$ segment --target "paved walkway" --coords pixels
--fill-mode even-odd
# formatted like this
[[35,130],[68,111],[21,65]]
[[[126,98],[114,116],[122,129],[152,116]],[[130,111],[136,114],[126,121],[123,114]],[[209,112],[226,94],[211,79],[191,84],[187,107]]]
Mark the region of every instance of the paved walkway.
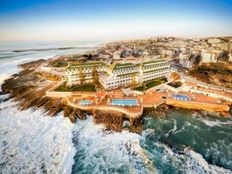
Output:
[[180,73],[180,75],[181,79],[185,79],[183,80],[187,81],[197,84],[208,87],[209,88],[213,88],[221,90],[226,90],[224,91],[232,92],[232,89],[223,87],[221,86],[209,84],[198,80],[193,78],[189,76],[184,75],[186,74]]

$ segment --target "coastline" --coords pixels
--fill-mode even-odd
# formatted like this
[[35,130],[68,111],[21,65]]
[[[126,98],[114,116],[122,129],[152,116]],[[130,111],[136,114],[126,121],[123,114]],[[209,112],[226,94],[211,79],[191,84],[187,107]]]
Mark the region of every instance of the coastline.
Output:
[[[77,128],[76,132],[72,134],[72,140],[76,142],[72,142],[72,146],[77,146],[76,148],[74,147],[74,151],[68,151],[69,149],[63,151],[67,151],[72,155],[70,159],[66,155],[66,159],[70,160],[71,158],[71,161],[67,162],[67,161],[62,165],[63,167],[65,163],[69,165],[63,170],[70,172],[71,171],[79,171],[81,167],[80,166],[84,163],[92,163],[95,165],[95,158],[90,158],[85,159],[85,161],[79,165],[78,163],[83,155],[81,151],[85,149],[85,153],[88,153],[89,157],[90,156],[94,155],[90,152],[92,152],[95,145],[100,143],[105,142],[104,148],[109,148],[108,150],[110,150],[110,148],[106,146],[106,144],[110,144],[110,146],[115,146],[119,148],[119,150],[130,147],[132,146],[132,148],[137,144],[136,148],[137,147],[141,149],[139,151],[135,150],[129,150],[129,153],[133,153],[137,154],[138,151],[140,153],[147,150],[148,149],[142,149],[144,148],[139,146],[139,141],[144,141],[139,139],[144,139],[147,137],[153,137],[154,132],[160,131],[159,130],[158,126],[152,132],[152,129],[148,127],[144,127],[144,123],[145,121],[143,120],[149,120],[151,115],[152,118],[157,117],[166,118],[167,113],[172,113],[174,109],[175,111],[176,109],[177,113],[181,113],[183,109],[176,108],[169,106],[165,105],[161,105],[155,109],[154,108],[154,107],[144,109],[143,112],[142,120],[137,127],[138,128],[137,130],[129,129],[127,123],[125,129],[123,126],[123,130],[120,126],[122,121],[121,117],[121,113],[117,113],[117,117],[115,112],[113,118],[106,119],[112,114],[106,113],[100,113],[100,112],[93,115],[92,112],[81,112],[83,117],[78,118],[78,113],[81,115],[79,112],[79,110],[75,109],[76,112],[78,112],[77,115],[72,117],[74,119],[78,122],[75,127]],[[175,146],[168,141],[163,143],[163,141],[160,142],[160,138],[156,138],[159,140],[159,144],[155,143],[155,147],[153,146],[152,145],[152,149],[159,149],[160,146],[163,146],[173,153],[176,153],[175,148]],[[48,118],[51,123],[52,124],[56,124],[60,127],[59,132],[63,132],[62,128],[64,128],[58,124],[57,123],[57,122],[51,120],[53,119],[57,120],[62,118]],[[208,158],[203,155],[199,157],[201,158],[199,159],[204,159],[208,160],[203,163],[210,166],[216,166],[214,165],[216,164],[212,165],[212,164]],[[193,148],[188,148],[187,152],[191,151],[190,152],[195,154],[196,155],[200,155],[201,153],[195,149]],[[93,140],[93,145],[91,145],[88,149],[89,153],[85,148],[86,148],[86,144],[89,139],[90,139],[91,143]],[[19,95],[18,100],[14,97],[10,97],[13,101],[15,100],[19,101],[18,106],[16,107],[20,107],[20,103],[22,99],[21,100]],[[197,115],[203,115],[202,117],[206,117],[206,113],[202,114],[202,111],[196,110]],[[18,91],[20,95],[24,95],[23,91],[29,89],[33,87],[27,86],[29,88],[24,88],[24,90]],[[170,126],[172,130],[172,125],[173,120],[172,117],[167,117],[168,120],[171,124]],[[132,136],[142,136],[141,138],[137,138],[135,143],[131,137]],[[104,124],[104,128],[102,128],[102,132],[101,132],[92,125],[103,127]],[[87,120],[79,121],[79,119],[86,119],[85,115],[92,115],[91,118],[87,118]],[[38,106],[34,105],[36,106],[30,106],[33,110],[37,110]],[[194,113],[196,112],[194,110],[193,112],[193,116],[188,114],[188,118],[189,117],[195,117]],[[210,123],[212,122],[207,123],[207,119],[203,120],[209,125],[213,124],[217,124],[215,123]],[[168,133],[170,136],[176,132],[170,130],[171,133]],[[46,112],[43,108],[43,106],[40,106],[40,107],[42,111],[40,112]],[[64,107],[62,112],[66,112],[67,108],[63,106]],[[34,92],[31,91],[31,95],[34,95],[38,93],[36,92],[32,93]],[[182,158],[183,153],[184,155],[185,153],[183,152],[179,152],[182,154],[179,158]],[[32,109],[25,109],[23,113],[27,111]],[[46,115],[47,116],[48,111],[53,108],[50,108],[44,116]],[[183,129],[179,130],[179,128],[175,131],[177,132],[182,130]],[[65,122],[70,121],[64,118]],[[62,117],[62,114],[57,114],[60,116],[58,117]],[[30,93],[29,91],[27,95],[29,97]],[[42,97],[45,103],[45,97]],[[212,116],[215,116],[215,113],[212,113]],[[217,114],[218,118],[222,116]],[[130,132],[135,132],[139,134],[135,134]],[[154,143],[155,140],[152,139],[152,143]],[[144,156],[149,159],[150,157],[148,156]],[[85,137],[93,137],[91,138],[85,139],[87,138]],[[142,134],[140,129],[143,129]],[[31,98],[27,98],[28,102],[29,100]],[[96,125],[93,123],[99,124],[101,125]],[[71,139],[69,136],[70,142],[71,144]],[[115,139],[116,140],[117,139],[117,141],[111,141]],[[157,158],[163,159],[159,156]],[[229,124],[230,123],[225,123],[225,125]],[[123,142],[125,143],[121,145],[122,141]],[[142,156],[147,154],[143,153]],[[168,161],[166,165],[170,164],[169,163]],[[26,121],[25,124],[29,124]],[[120,131],[120,134],[116,133]],[[65,138],[65,135],[61,137]],[[121,140],[118,140],[119,136]],[[165,153],[161,155],[166,155],[166,153]],[[73,158],[75,154],[75,158],[73,160]],[[88,127],[93,127],[95,128],[90,128]],[[213,168],[212,170],[217,170]],[[116,131],[111,131],[111,130],[115,130]],[[230,126],[226,126],[224,127],[228,127]],[[105,155],[106,157],[106,154],[102,154]],[[153,162],[154,164],[154,161],[150,161]],[[197,164],[200,165],[201,167],[201,164]],[[51,83],[53,83],[52,80]],[[143,126],[142,128],[140,126]],[[169,132],[169,130],[166,131]],[[13,92],[14,88],[12,91]],[[85,124],[88,123],[87,125]],[[106,130],[107,132],[104,131]]]
[[[12,75],[13,76],[5,81],[2,86],[3,93],[10,94],[10,98],[13,98],[14,101],[18,101],[20,110],[24,110],[31,107],[39,108],[43,108],[45,113],[46,111],[50,116],[54,116],[60,112],[64,110],[64,116],[69,118],[74,123],[78,117],[81,120],[86,118],[86,113],[92,113],[96,119],[102,120],[95,123],[104,123],[109,125],[111,121],[113,126],[107,126],[110,127],[114,130],[121,131],[123,126],[123,121],[113,123],[114,118],[118,115],[124,119],[121,120],[128,120],[133,131],[135,127],[140,126],[133,118],[134,116],[126,111],[126,109],[123,113],[124,109],[116,106],[113,106],[116,108],[114,112],[111,112],[113,107],[107,106],[109,107],[103,106],[101,110],[97,105],[92,107],[90,106],[79,107],[76,105],[70,102],[70,98],[73,94],[66,91],[65,95],[57,97],[52,97],[48,95],[48,91],[57,87],[57,82],[49,81],[44,82],[44,79],[40,77],[35,73],[37,68],[41,65],[47,61],[45,60],[39,60],[20,65],[22,69],[19,73]],[[224,113],[224,111],[229,111],[228,105],[219,106],[215,104],[210,107],[209,103],[206,107],[201,107],[203,103],[200,103],[196,106],[190,104],[183,101],[179,101],[177,102],[169,99],[166,101],[159,104],[164,103],[165,106],[170,105],[177,107],[181,107],[189,109],[202,109],[207,111],[219,113],[224,116],[229,115]],[[108,120],[101,119],[96,114],[97,113],[100,115],[104,113],[113,116]],[[143,110],[134,115],[139,121],[143,116]],[[141,107],[144,108],[151,107],[156,113],[156,110],[153,103],[153,105],[143,106]],[[142,123],[140,120],[140,125]]]
[[[173,96],[179,90],[167,85],[167,83],[159,85],[157,85],[166,88],[166,92],[162,92],[156,91],[157,87],[155,87],[144,92],[140,92],[132,91],[133,95],[129,97],[125,95],[123,90],[119,89],[108,91],[85,92],[81,91],[77,92],[68,92],[56,91],[57,88],[65,82],[64,72],[68,65],[68,61],[75,62],[76,58],[89,56],[90,52],[84,52],[76,55],[70,55],[56,56],[47,60],[41,59],[18,65],[20,67],[20,71],[4,81],[1,87],[4,94],[9,94],[9,98],[13,98],[14,101],[18,101],[20,110],[24,110],[32,107],[35,108],[42,108],[50,116],[55,116],[62,111],[64,112],[64,116],[69,118],[71,122],[75,122],[78,119],[82,120],[86,118],[86,114],[90,113],[95,116],[95,120],[97,119],[102,120],[97,122],[105,123],[105,125],[109,125],[110,121],[115,126],[107,126],[110,127],[117,127],[113,130],[122,130],[123,126],[123,121],[129,121],[132,130],[139,125],[138,122],[142,125],[141,121],[144,115],[144,110],[151,110],[155,112],[160,112],[159,108],[178,107],[193,110],[204,110],[210,112],[215,112],[222,116],[230,116],[229,110],[232,104],[231,102],[222,102],[218,103],[218,100],[212,96],[197,94],[192,95],[193,101],[173,100]],[[120,106],[110,105],[108,102],[116,98],[131,99],[138,101],[137,106]],[[94,103],[90,105],[80,106],[79,101],[89,97]],[[193,90],[191,85],[186,89],[182,89],[179,91],[188,97],[188,91],[192,90],[194,92],[196,91],[195,86]],[[104,115],[111,115],[110,119],[101,119],[96,113]],[[111,120],[120,115],[121,121],[115,123]],[[107,44],[101,44],[101,47],[94,47],[104,50]]]

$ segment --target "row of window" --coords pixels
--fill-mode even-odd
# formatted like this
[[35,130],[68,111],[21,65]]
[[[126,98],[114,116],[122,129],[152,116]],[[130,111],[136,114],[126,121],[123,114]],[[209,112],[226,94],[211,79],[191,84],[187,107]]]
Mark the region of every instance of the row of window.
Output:
[[147,77],[143,78],[143,81],[147,81],[151,80],[165,76],[161,74],[160,75]]
[[[67,71],[69,72],[79,72],[81,68],[72,68]],[[84,71],[92,71],[93,67],[85,67],[81,69]],[[97,70],[101,71],[105,71],[106,68],[104,67],[96,67]]]
[[126,71],[128,72],[129,71],[133,71],[131,72],[136,71],[140,70],[139,69],[137,66],[137,68],[133,67],[131,68],[124,68],[116,70],[113,71],[116,73],[122,73]]
[[131,80],[128,78],[129,79],[125,79],[121,80],[108,83],[107,82],[107,86],[117,85],[116,86],[123,84],[129,84]]
[[164,72],[168,72],[168,70],[166,69],[163,70],[153,71],[152,72],[144,73],[144,76],[153,75],[158,74]]
[[160,75],[164,75],[168,72],[163,71],[165,72],[160,72],[162,73],[152,75],[146,76],[143,77],[143,80],[147,80],[159,77]]

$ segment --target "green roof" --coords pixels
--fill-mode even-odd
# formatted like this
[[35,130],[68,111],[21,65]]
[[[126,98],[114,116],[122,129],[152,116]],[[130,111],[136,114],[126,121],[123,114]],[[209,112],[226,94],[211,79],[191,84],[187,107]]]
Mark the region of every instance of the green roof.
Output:
[[97,61],[93,61],[91,62],[82,63],[76,64],[72,64],[68,66],[68,69],[73,68],[85,67],[100,66],[104,66],[105,64],[105,63]]
[[121,69],[126,68],[135,67],[139,65],[131,63],[127,63],[121,64],[119,63],[115,65],[114,69]]
[[160,60],[156,60],[145,62],[142,64],[145,66],[152,64],[158,64],[156,63],[166,62],[168,60],[164,59],[158,59]]

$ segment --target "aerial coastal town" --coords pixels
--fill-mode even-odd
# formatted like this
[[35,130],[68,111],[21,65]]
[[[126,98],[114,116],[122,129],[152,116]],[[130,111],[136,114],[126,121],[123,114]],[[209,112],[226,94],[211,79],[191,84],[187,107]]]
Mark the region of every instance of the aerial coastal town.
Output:
[[[149,39],[125,41],[120,41],[104,44],[83,54],[77,54],[61,56],[46,60],[41,60],[21,65],[22,71],[14,76],[10,79],[6,80],[2,87],[5,93],[9,93],[17,100],[21,100],[21,109],[25,109],[32,106],[44,107],[52,116],[64,109],[64,115],[70,118],[71,121],[75,122],[77,118],[84,119],[85,115],[84,112],[92,112],[98,124],[107,121],[108,128],[116,129],[112,124],[118,124],[122,126],[124,120],[129,120],[132,131],[140,125],[144,110],[150,109],[157,110],[170,107],[184,108],[212,112],[216,112],[220,115],[225,116],[230,116],[232,101],[232,37],[215,38],[189,39],[170,37],[158,37]],[[121,119],[112,119],[112,117],[116,117]]]

